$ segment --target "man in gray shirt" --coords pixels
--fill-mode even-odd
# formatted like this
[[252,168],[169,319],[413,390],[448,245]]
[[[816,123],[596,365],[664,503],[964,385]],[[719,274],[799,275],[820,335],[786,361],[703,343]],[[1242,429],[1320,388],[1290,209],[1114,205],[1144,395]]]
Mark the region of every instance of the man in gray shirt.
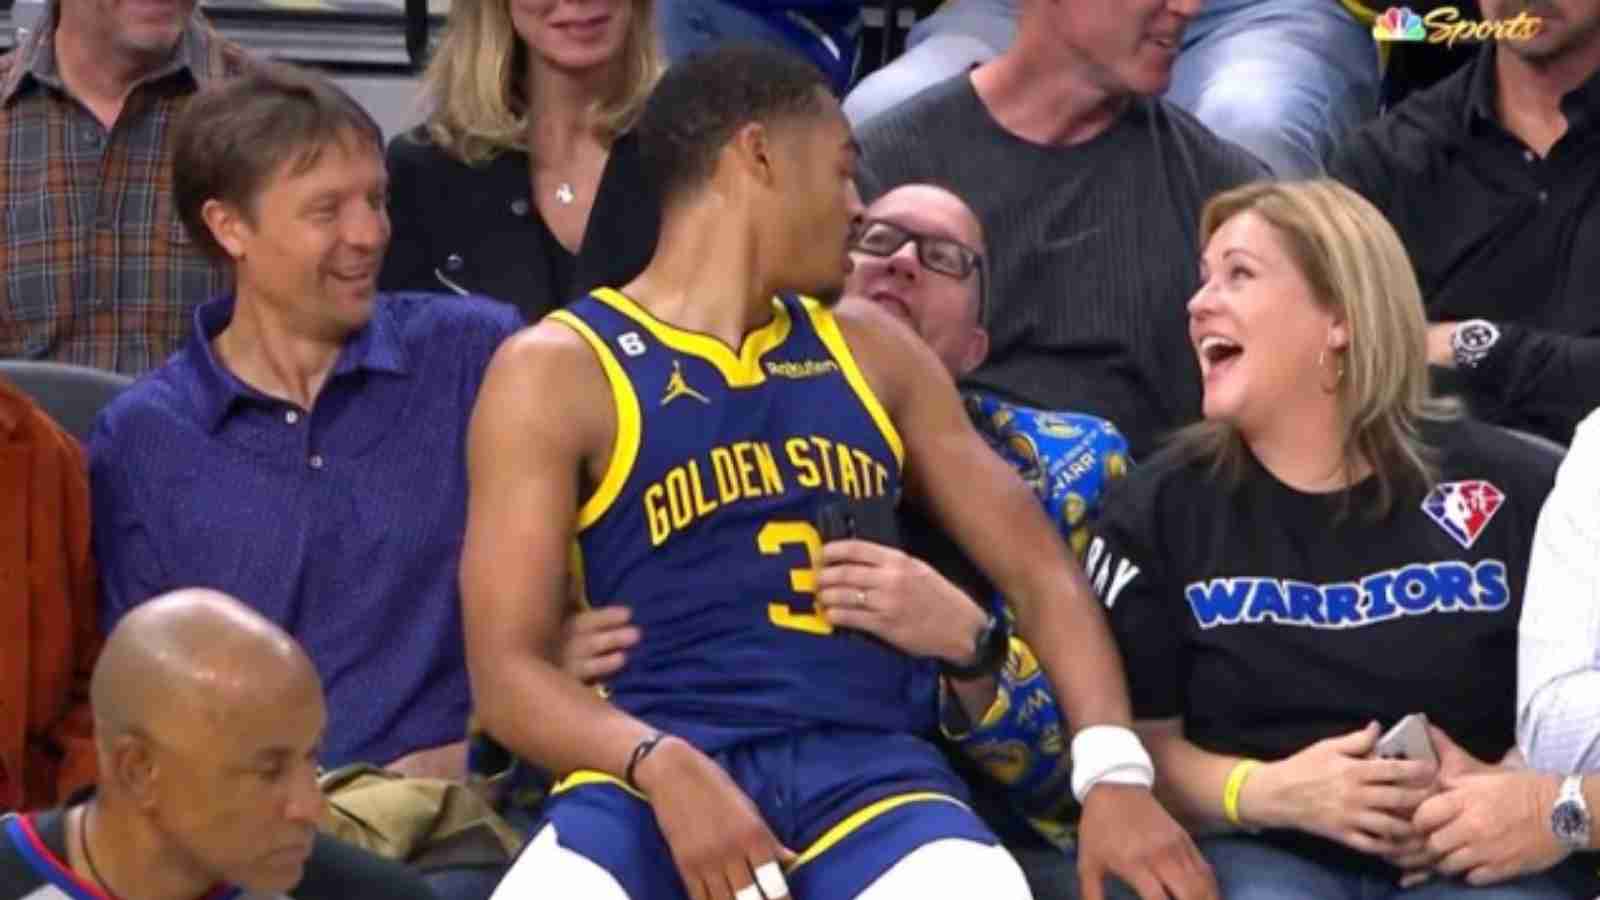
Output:
[[1186,347],[1186,301],[1198,285],[1197,223],[1204,201],[1216,193],[1267,174],[1264,166],[1242,149],[1217,137],[1188,114],[1162,100],[1185,26],[1198,4],[1171,0],[1024,0],[1016,41],[1006,53],[967,74],[934,86],[866,125],[857,135],[863,154],[861,190],[867,202],[896,185],[923,181],[948,186],[971,202],[989,237],[992,264],[988,320],[993,350],[987,362],[968,378],[971,384],[1038,408],[1079,410],[1112,420],[1129,439],[1135,456],[1149,453],[1160,434],[1199,418],[1199,373]]

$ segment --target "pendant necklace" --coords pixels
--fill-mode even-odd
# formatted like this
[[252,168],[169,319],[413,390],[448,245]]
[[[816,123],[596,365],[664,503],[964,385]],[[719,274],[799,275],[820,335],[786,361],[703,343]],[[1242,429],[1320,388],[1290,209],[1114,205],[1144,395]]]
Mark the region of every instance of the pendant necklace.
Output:
[[570,205],[574,202],[575,194],[572,186],[570,182],[562,182],[555,192],[556,199],[563,205]]

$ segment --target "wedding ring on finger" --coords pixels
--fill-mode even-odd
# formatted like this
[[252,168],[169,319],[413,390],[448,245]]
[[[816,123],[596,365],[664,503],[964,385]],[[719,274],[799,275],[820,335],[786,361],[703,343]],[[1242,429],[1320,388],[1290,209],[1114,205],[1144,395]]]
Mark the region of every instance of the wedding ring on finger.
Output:
[[867,606],[867,594],[865,591],[857,589],[855,593],[855,605],[856,607],[864,610]]
[[776,861],[770,861],[755,869],[754,874],[761,893],[768,900],[777,900],[789,897],[789,890],[781,869]]

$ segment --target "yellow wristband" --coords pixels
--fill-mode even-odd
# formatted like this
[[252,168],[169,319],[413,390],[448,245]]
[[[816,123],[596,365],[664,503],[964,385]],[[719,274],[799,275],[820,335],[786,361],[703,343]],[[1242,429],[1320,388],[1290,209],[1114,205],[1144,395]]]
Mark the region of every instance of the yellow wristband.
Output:
[[1246,828],[1240,817],[1238,805],[1243,786],[1253,771],[1261,765],[1260,760],[1246,759],[1237,763],[1230,772],[1226,781],[1223,798],[1223,811],[1228,822],[1237,827]]

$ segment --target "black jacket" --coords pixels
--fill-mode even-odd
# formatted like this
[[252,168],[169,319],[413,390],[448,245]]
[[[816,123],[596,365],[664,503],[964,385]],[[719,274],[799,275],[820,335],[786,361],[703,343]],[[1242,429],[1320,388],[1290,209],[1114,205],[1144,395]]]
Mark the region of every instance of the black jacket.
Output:
[[1495,423],[1570,442],[1575,425],[1600,403],[1600,235],[1600,75],[1595,73],[1561,101],[1570,127],[1542,159],[1504,128],[1495,109],[1494,47],[1486,44],[1464,68],[1348,136],[1327,162],[1330,174],[1367,197],[1392,222],[1414,264],[1430,322],[1452,322],[1481,318],[1497,323],[1504,335],[1475,370],[1436,371],[1436,385],[1442,392],[1463,394],[1475,414]]
[[380,278],[381,291],[460,291],[486,295],[517,306],[530,323],[597,286],[622,286],[642,271],[653,255],[659,227],[660,200],[652,180],[646,176],[632,135],[621,136],[612,147],[569,284],[561,285],[544,252],[544,228],[531,197],[529,158],[524,152],[504,152],[479,167],[468,166],[432,143],[418,130],[393,139],[387,153],[393,235]]

